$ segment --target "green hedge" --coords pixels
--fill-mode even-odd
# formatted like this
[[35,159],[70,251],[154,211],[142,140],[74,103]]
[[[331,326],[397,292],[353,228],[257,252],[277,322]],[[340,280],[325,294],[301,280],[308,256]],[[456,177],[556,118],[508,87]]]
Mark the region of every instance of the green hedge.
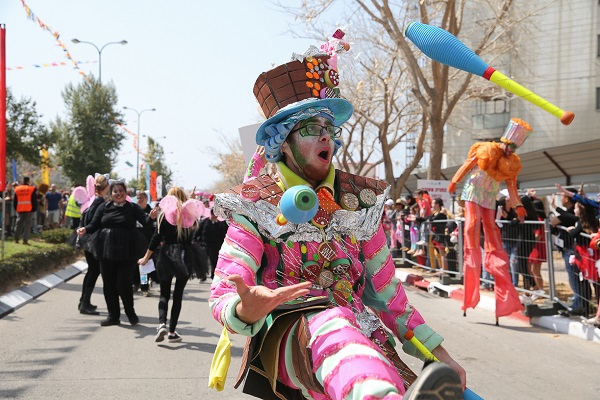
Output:
[[41,249],[33,249],[29,251],[17,254],[4,260],[0,260],[0,293],[12,286],[18,285],[24,281],[39,277],[45,273],[52,272],[61,267],[73,262],[83,254],[80,250],[76,250],[64,243],[61,243],[49,248]]
[[61,243],[65,243],[69,237],[73,232],[73,230],[68,228],[60,228],[62,229],[44,230],[41,234],[41,239],[48,243],[57,244]]

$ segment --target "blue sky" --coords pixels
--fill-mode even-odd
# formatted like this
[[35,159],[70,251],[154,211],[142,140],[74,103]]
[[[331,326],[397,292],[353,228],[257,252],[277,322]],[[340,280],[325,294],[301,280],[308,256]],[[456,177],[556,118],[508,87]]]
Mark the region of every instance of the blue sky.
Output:
[[[219,176],[208,166],[216,161],[207,148],[221,146],[220,137],[238,138],[238,128],[262,121],[251,89],[258,75],[276,65],[289,61],[292,51],[303,53],[310,44],[318,44],[311,40],[293,39],[289,31],[292,17],[282,13],[268,0],[236,0],[213,2],[187,0],[24,0],[34,14],[52,30],[60,34],[60,39],[85,73],[98,74],[98,52],[91,45],[71,43],[72,38],[95,43],[99,47],[108,42],[127,40],[128,45],[108,45],[102,52],[102,81],[115,83],[119,100],[118,107],[127,106],[138,110],[156,108],[156,112],[143,112],[141,119],[141,134],[154,137],[165,148],[167,162],[175,172],[176,184],[188,188],[207,189]],[[7,66],[12,68],[22,66],[21,70],[7,71],[7,85],[17,97],[30,97],[35,101],[45,123],[66,114],[61,93],[67,83],[77,84],[83,77],[70,66],[36,68],[32,65],[59,62],[69,62],[55,38],[27,16],[21,0],[0,0],[0,22],[7,26]],[[136,154],[131,136],[127,135],[114,168],[118,174],[127,178],[135,177]],[[137,131],[137,116],[135,112],[123,110],[126,126],[133,132]],[[146,150],[145,139],[142,137],[141,151]],[[134,167],[126,166],[129,161]]]

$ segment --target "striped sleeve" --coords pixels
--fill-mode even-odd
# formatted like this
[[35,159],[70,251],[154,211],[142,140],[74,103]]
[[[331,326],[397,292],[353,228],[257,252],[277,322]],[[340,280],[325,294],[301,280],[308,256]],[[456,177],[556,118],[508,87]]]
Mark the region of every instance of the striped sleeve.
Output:
[[249,336],[257,334],[264,322],[264,318],[250,325],[238,319],[235,312],[235,306],[239,303],[240,298],[234,285],[227,280],[229,276],[235,274],[240,275],[248,286],[255,286],[257,281],[256,274],[259,268],[264,249],[262,240],[256,228],[245,218],[233,213],[233,219],[230,223],[225,240],[221,248],[212,284],[209,305],[214,318],[231,332]]
[[401,281],[395,275],[395,267],[386,240],[386,236],[381,225],[376,234],[370,239],[363,243],[366,270],[372,281],[377,294],[387,305],[387,311],[373,310],[384,323],[403,343],[403,352],[424,359],[419,351],[408,341],[404,341],[404,335],[409,329],[413,331],[415,335],[430,351],[442,343],[443,338],[428,326],[421,315],[409,302]]

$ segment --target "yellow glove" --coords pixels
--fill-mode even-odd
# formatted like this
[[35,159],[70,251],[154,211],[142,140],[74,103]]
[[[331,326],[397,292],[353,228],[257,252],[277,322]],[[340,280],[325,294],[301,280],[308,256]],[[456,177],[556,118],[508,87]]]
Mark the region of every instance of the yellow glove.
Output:
[[231,351],[230,353],[231,344],[226,327],[222,332],[213,357],[210,370],[208,387],[216,389],[218,391],[222,391],[224,388],[227,375],[231,360]]

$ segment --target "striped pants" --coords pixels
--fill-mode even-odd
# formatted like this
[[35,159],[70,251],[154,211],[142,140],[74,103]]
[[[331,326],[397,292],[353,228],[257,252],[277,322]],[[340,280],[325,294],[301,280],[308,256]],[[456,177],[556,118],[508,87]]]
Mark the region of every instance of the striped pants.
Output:
[[[308,390],[297,379],[294,372],[291,347],[291,334],[284,338],[280,351],[279,376],[280,381],[290,387],[302,390],[304,396],[318,400],[333,399],[373,400],[378,399],[401,399],[404,392],[402,380],[397,370],[376,345],[361,331],[351,310],[340,307],[336,307],[307,315],[311,337],[309,346],[312,353],[313,371],[317,379],[323,386],[325,395]],[[288,331],[293,333],[295,325]]]

